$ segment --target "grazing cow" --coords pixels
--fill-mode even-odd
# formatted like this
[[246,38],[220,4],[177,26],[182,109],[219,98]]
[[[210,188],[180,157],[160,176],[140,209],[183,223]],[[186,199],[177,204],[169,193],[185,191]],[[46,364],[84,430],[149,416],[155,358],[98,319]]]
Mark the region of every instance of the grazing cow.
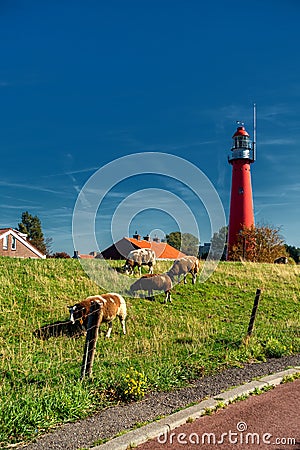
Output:
[[164,303],[167,303],[168,299],[171,303],[171,294],[170,292],[172,288],[172,281],[167,274],[148,274],[143,276],[138,280],[131,285],[130,290],[130,295],[134,295],[135,292],[141,290],[148,292],[149,299],[154,300],[153,290],[164,291],[166,295]]
[[126,274],[134,274],[134,268],[138,266],[139,273],[141,277],[141,269],[142,265],[149,265],[149,273],[153,274],[153,267],[156,262],[156,256],[154,251],[150,249],[146,248],[139,249],[133,250],[128,254],[124,267]]
[[167,273],[174,282],[175,276],[179,277],[178,278],[178,283],[180,280],[181,275],[184,275],[184,284],[188,283],[187,282],[186,278],[189,272],[192,276],[192,284],[196,284],[196,278],[197,274],[199,271],[200,267],[198,258],[194,256],[188,256],[184,257],[174,261],[173,265],[169,271]]
[[109,324],[109,327],[107,332],[106,337],[109,338],[112,330],[112,321],[117,317],[119,317],[123,332],[123,334],[126,334],[125,321],[127,313],[126,303],[124,299],[121,295],[114,293],[109,293],[105,294],[93,296],[88,297],[79,303],[72,306],[68,306],[70,313],[70,321],[74,324],[77,320],[85,331],[87,330],[88,318],[90,311],[91,306],[91,302],[97,302],[100,306],[100,323],[105,322]]
[[280,257],[274,260],[274,263],[277,264],[288,264],[288,258],[284,256]]

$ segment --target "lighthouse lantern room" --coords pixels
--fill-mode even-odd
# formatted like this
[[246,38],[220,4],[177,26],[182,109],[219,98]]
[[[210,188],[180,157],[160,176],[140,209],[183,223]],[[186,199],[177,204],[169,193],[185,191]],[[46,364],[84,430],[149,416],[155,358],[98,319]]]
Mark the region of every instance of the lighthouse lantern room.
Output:
[[228,157],[228,161],[232,166],[232,178],[230,203],[229,226],[228,237],[227,260],[231,260],[231,253],[234,246],[237,242],[240,231],[245,227],[250,228],[254,223],[254,218],[252,192],[250,166],[255,160],[255,108],[254,111],[254,140],[252,142],[248,133],[245,128],[243,123],[239,122],[237,129],[233,136],[233,145],[231,149],[231,153]]

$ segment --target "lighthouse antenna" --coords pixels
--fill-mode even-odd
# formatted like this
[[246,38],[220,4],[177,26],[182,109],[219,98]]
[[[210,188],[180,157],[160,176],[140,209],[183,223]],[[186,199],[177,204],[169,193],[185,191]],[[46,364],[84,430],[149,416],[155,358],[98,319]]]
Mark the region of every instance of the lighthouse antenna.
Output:
[[256,103],[254,103],[253,106],[253,159],[255,162],[256,158]]

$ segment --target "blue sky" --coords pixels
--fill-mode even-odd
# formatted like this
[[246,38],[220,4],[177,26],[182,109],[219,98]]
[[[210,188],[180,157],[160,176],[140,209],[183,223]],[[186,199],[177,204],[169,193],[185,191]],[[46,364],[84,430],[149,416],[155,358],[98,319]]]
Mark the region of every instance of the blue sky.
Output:
[[[237,119],[245,122],[246,129],[252,134],[252,104],[257,103],[257,161],[251,166],[255,216],[256,223],[267,224],[281,228],[281,233],[288,244],[300,247],[299,227],[300,207],[300,64],[299,53],[300,31],[299,24],[300,4],[297,0],[205,1],[187,0],[113,0],[7,1],[0,2],[0,94],[1,98],[0,121],[0,227],[17,226],[24,210],[40,217],[45,235],[53,238],[53,251],[66,251],[73,255],[72,216],[77,196],[88,180],[98,169],[120,157],[141,152],[162,152],[181,157],[197,166],[209,179],[218,193],[228,218],[231,176],[231,168],[227,160]],[[138,190],[156,188],[174,193],[189,205],[199,226],[201,243],[210,240],[209,220],[200,202],[186,186],[160,175],[149,175],[126,178],[125,172],[124,180],[110,190],[97,214],[96,222],[98,245],[101,250],[111,243],[111,218],[119,204]],[[136,230],[141,234],[175,231],[179,219],[164,213],[163,203],[157,195],[155,206],[117,224],[116,235],[121,237]],[[85,253],[92,250],[87,239],[78,250]]]

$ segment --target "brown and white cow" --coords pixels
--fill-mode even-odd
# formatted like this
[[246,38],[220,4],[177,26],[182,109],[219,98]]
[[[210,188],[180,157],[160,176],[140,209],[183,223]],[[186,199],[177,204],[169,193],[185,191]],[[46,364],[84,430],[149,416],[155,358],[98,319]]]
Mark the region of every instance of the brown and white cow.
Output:
[[125,320],[127,315],[127,311],[125,299],[120,294],[114,293],[108,293],[106,294],[91,296],[72,306],[68,306],[70,314],[70,320],[72,323],[79,322],[81,326],[84,330],[87,330],[88,323],[88,319],[92,302],[97,302],[100,306],[100,324],[103,322],[110,324],[106,336],[109,339],[112,329],[112,322],[117,317],[119,318],[122,328],[123,334],[126,334]]

